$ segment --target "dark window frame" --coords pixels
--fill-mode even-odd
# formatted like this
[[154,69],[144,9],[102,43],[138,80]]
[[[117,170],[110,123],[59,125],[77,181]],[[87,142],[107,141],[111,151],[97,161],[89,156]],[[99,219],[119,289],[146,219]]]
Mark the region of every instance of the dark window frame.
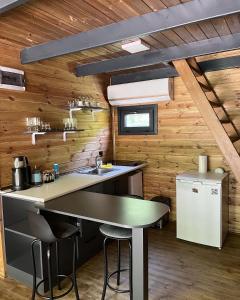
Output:
[[[118,134],[121,135],[156,135],[158,132],[158,108],[157,104],[153,104],[149,105],[145,105],[129,106],[118,107]],[[150,115],[150,126],[148,127],[125,127],[124,124],[124,118],[126,114],[130,114],[131,113],[149,113]]]

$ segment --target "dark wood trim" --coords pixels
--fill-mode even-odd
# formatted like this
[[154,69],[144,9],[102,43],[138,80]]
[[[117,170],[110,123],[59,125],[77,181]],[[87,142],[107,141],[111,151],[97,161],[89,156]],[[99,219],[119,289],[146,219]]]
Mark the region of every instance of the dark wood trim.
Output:
[[65,38],[23,49],[21,53],[21,60],[23,64],[28,63],[72,53],[111,44],[139,36],[148,35],[152,33],[171,29],[188,24],[237,13],[240,11],[240,2],[235,0],[210,0],[206,1],[192,0],[192,1],[180,4],[169,8],[135,17],[105,26],[100,27],[86,32],[83,32],[69,36]]
[[1,14],[12,9],[21,5],[29,1],[30,0],[1,0],[0,3],[0,14]]
[[176,46],[153,51],[149,51],[117,58],[111,59],[106,60],[98,62],[81,65],[77,65],[76,70],[76,76],[82,76],[93,75],[97,74],[137,68],[155,65],[161,63],[167,63],[171,61],[215,53],[232,50],[239,49],[240,47],[240,33],[224,36],[220,38],[219,37],[213,38],[206,40],[193,42],[193,43]]
[[[111,76],[111,85],[121,84],[134,82],[150,80],[157,79],[173,77],[178,77],[179,75],[176,70],[172,67],[165,67],[167,68],[162,68],[150,70],[141,71],[125,74],[119,74]],[[240,67],[240,56],[231,56],[233,57],[228,57],[199,62],[198,64],[202,72],[208,72]]]

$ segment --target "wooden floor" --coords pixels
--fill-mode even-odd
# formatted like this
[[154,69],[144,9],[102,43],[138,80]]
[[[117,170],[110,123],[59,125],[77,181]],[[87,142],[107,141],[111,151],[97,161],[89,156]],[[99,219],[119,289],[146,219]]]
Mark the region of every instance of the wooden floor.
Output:
[[[176,299],[180,300],[187,299],[192,300],[203,299],[232,300],[240,299],[240,236],[233,235],[229,235],[227,240],[222,250],[220,250],[176,240],[175,235],[175,228],[174,224],[170,224],[162,230],[151,229],[149,233],[149,254],[150,276],[149,281],[150,295],[149,299],[153,300],[164,299]],[[102,287],[102,272],[103,266],[102,261],[102,252],[81,267],[78,273],[78,280],[80,296],[83,300],[94,299],[100,299]],[[30,289],[10,279],[0,280],[0,299],[5,300],[30,299],[31,289]],[[129,299],[128,294],[120,294],[116,295],[112,292],[107,292],[106,300]],[[116,262],[114,255],[115,251],[115,245],[111,245],[109,250],[110,262],[113,268]],[[123,264],[127,264],[127,248],[123,249]],[[123,277],[123,285],[127,286],[128,277]],[[64,298],[67,300],[74,299],[74,293]]]

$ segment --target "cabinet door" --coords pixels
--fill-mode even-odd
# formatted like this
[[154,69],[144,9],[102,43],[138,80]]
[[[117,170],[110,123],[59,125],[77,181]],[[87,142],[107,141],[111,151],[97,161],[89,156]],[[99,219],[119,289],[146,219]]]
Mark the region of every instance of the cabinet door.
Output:
[[221,194],[220,196],[221,190],[218,185],[204,185],[199,182],[177,182],[177,237],[189,241],[212,246],[221,247],[220,237],[221,235]]

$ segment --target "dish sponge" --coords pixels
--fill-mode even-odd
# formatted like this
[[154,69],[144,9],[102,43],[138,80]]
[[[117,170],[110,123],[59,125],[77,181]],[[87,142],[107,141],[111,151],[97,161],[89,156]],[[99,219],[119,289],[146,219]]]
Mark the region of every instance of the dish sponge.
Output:
[[104,164],[100,167],[102,168],[109,169],[113,167],[112,163],[106,163],[108,164]]

